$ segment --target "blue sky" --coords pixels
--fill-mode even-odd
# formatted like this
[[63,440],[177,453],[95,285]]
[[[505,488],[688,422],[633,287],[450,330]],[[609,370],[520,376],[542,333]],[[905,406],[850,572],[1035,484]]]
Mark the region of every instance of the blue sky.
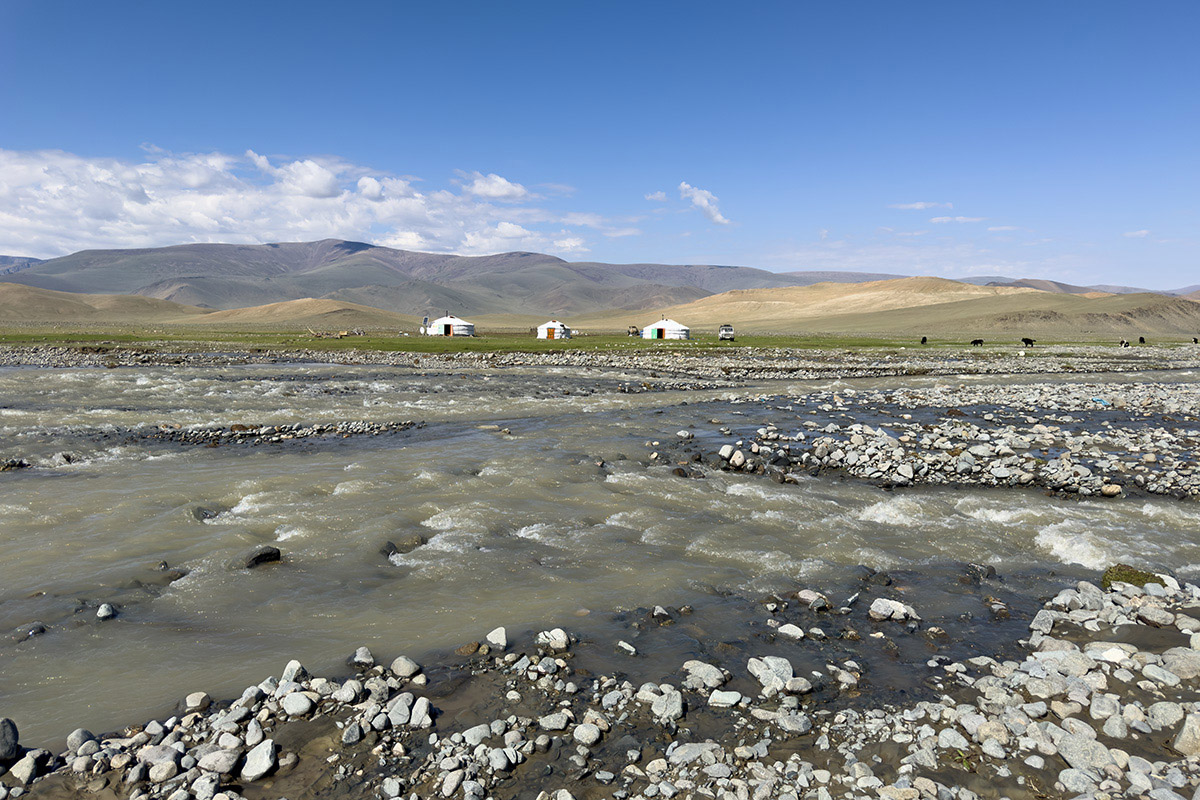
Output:
[[1200,53],[1200,6],[1193,2],[1020,2],[681,3],[113,3],[6,0],[0,10],[0,253],[51,256],[89,247],[137,247],[197,241],[251,242],[343,237],[414,249],[476,253],[525,249],[581,260],[744,264],[776,270],[835,269],[957,276],[997,274],[1168,288],[1200,282]]

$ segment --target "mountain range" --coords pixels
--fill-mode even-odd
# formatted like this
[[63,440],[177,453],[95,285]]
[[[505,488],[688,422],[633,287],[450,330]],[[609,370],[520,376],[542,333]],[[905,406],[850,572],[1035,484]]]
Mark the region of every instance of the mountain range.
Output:
[[[311,298],[332,300],[417,316],[451,313],[462,315],[574,315],[613,311],[640,311],[681,305],[729,291],[811,286],[820,283],[862,283],[906,277],[892,274],[826,271],[772,272],[751,267],[708,265],[618,264],[571,262],[542,253],[516,252],[477,257],[407,251],[329,238],[322,241],[257,245],[193,244],[148,249],[90,250],[44,261],[14,256],[0,256],[0,273],[5,281],[71,293],[137,295],[208,309],[226,310]],[[1146,292],[1132,287],[1078,286],[1046,280],[981,276],[960,281],[968,284],[1031,288],[1046,292],[1072,294]],[[1200,287],[1189,288],[1160,294],[1185,294]]]

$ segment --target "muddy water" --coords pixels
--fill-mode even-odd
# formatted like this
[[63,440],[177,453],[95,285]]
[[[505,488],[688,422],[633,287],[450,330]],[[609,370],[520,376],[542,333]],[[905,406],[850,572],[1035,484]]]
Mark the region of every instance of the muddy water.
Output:
[[[229,696],[279,670],[293,656],[319,672],[338,673],[343,658],[364,643],[382,659],[452,648],[505,624],[512,634],[556,623],[596,637],[628,637],[626,609],[657,604],[708,607],[799,585],[850,586],[859,563],[909,576],[898,588],[927,616],[961,612],[936,586],[966,561],[992,563],[1009,577],[1008,589],[1038,591],[1049,569],[1076,575],[1124,558],[1190,572],[1200,566],[1200,508],[1172,501],[1142,500],[1111,504],[1070,502],[1037,494],[916,489],[896,493],[822,476],[783,486],[756,477],[709,472],[704,479],[682,479],[649,460],[654,440],[717,418],[737,430],[758,425],[752,410],[727,403],[734,391],[624,393],[618,387],[644,382],[615,372],[567,373],[486,370],[459,374],[335,366],[252,367],[228,369],[10,370],[0,372],[0,459],[26,457],[34,468],[0,474],[0,712],[17,720],[25,745],[57,745],[74,726],[106,730],[164,713],[189,690]],[[142,438],[159,427],[311,422],[424,420],[425,426],[373,436],[330,437],[260,445],[192,446]],[[235,555],[265,541],[283,549],[285,562],[249,572],[227,566]],[[704,635],[720,642],[744,638],[747,615],[707,614]],[[654,656],[668,664],[690,646],[661,636]],[[410,552],[385,558],[380,546],[418,536],[428,541]],[[37,620],[46,633],[20,642],[10,633]],[[120,607],[117,619],[98,623],[94,608],[105,601]]]

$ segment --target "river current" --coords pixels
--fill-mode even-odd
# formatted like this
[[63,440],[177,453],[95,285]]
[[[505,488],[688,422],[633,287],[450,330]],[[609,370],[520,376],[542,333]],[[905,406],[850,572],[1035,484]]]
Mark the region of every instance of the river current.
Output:
[[[618,391],[631,377],[612,371],[495,369],[433,374],[414,369],[324,365],[259,365],[221,368],[0,369],[0,460],[25,458],[33,467],[0,474],[0,715],[17,719],[25,745],[57,747],[74,726],[103,731],[166,713],[188,691],[231,697],[297,658],[316,671],[333,672],[361,644],[384,657],[446,651],[504,624],[511,633],[559,625],[597,635],[617,626],[617,611],[643,606],[708,605],[789,589],[846,585],[859,564],[910,576],[907,596],[921,610],[942,602],[919,576],[943,577],[969,561],[996,567],[1014,590],[1042,591],[1048,574],[1084,576],[1122,559],[1190,574],[1200,563],[1198,506],[1169,499],[1137,499],[1116,503],[1070,501],[1032,491],[913,488],[895,491],[834,477],[799,477],[795,486],[706,468],[704,479],[679,478],[650,457],[656,442],[716,421],[738,435],[753,432],[763,416],[756,402],[733,402],[760,392],[805,391],[800,385],[685,391]],[[341,420],[425,423],[402,431],[211,447],[147,438],[148,433],[217,426],[333,423]],[[279,546],[284,562],[249,571],[229,568],[229,561],[260,542]],[[99,622],[94,609],[105,601],[118,607],[117,618]],[[425,543],[389,557],[380,551],[389,542]],[[711,634],[735,639],[739,616]],[[21,631],[37,621],[46,632],[26,639]]]

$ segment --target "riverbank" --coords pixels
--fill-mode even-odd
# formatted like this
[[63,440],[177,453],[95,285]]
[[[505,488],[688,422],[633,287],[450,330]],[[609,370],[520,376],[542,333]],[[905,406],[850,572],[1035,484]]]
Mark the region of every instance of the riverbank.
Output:
[[[640,798],[835,797],[927,798],[1190,797],[1200,783],[1200,589],[1167,576],[1118,571],[1105,576],[1134,582],[1069,584],[1038,608],[1003,602],[1004,580],[991,569],[966,567],[960,581],[981,605],[977,615],[1011,632],[1014,640],[986,655],[963,652],[963,619],[926,617],[887,574],[865,571],[857,591],[849,597],[802,588],[763,598],[755,605],[744,642],[732,645],[700,640],[697,655],[651,678],[637,675],[656,639],[708,625],[703,609],[645,608],[632,614],[629,640],[596,641],[559,628],[510,638],[503,628],[479,633],[437,664],[392,654],[379,663],[365,647],[351,655],[352,676],[314,677],[296,661],[230,702],[216,702],[203,692],[182,693],[170,716],[101,736],[77,729],[62,753],[34,750],[8,754],[0,794],[44,799],[82,796],[226,800],[286,797]],[[904,688],[889,686],[900,670],[913,673]]]
[[1081,374],[1200,369],[1200,347],[1188,345],[1123,348],[1101,345],[1052,345],[1033,348],[1007,347],[832,347],[812,349],[770,346],[726,348],[698,342],[675,343],[666,347],[652,344],[608,350],[517,351],[421,353],[363,349],[323,350],[299,348],[231,348],[216,352],[176,342],[164,342],[159,346],[44,346],[36,344],[0,347],[0,367],[110,367],[182,366],[195,367],[255,364],[329,364],[413,367],[424,370],[497,369],[521,367],[620,370],[652,377],[687,380],[676,388],[698,388],[696,380],[708,386],[735,385],[758,381],[936,375]]
[[791,474],[840,474],[890,487],[929,485],[1035,488],[1070,495],[1115,498],[1125,495],[1152,494],[1193,500],[1200,497],[1200,386],[1193,383],[1062,383],[1003,386],[956,385],[888,390],[844,390],[741,398],[739,416],[754,415],[757,425],[740,424],[732,417],[709,421],[706,430],[661,431],[665,444],[652,460],[676,463],[677,473],[686,477],[699,462],[721,469],[764,474],[786,482]]

